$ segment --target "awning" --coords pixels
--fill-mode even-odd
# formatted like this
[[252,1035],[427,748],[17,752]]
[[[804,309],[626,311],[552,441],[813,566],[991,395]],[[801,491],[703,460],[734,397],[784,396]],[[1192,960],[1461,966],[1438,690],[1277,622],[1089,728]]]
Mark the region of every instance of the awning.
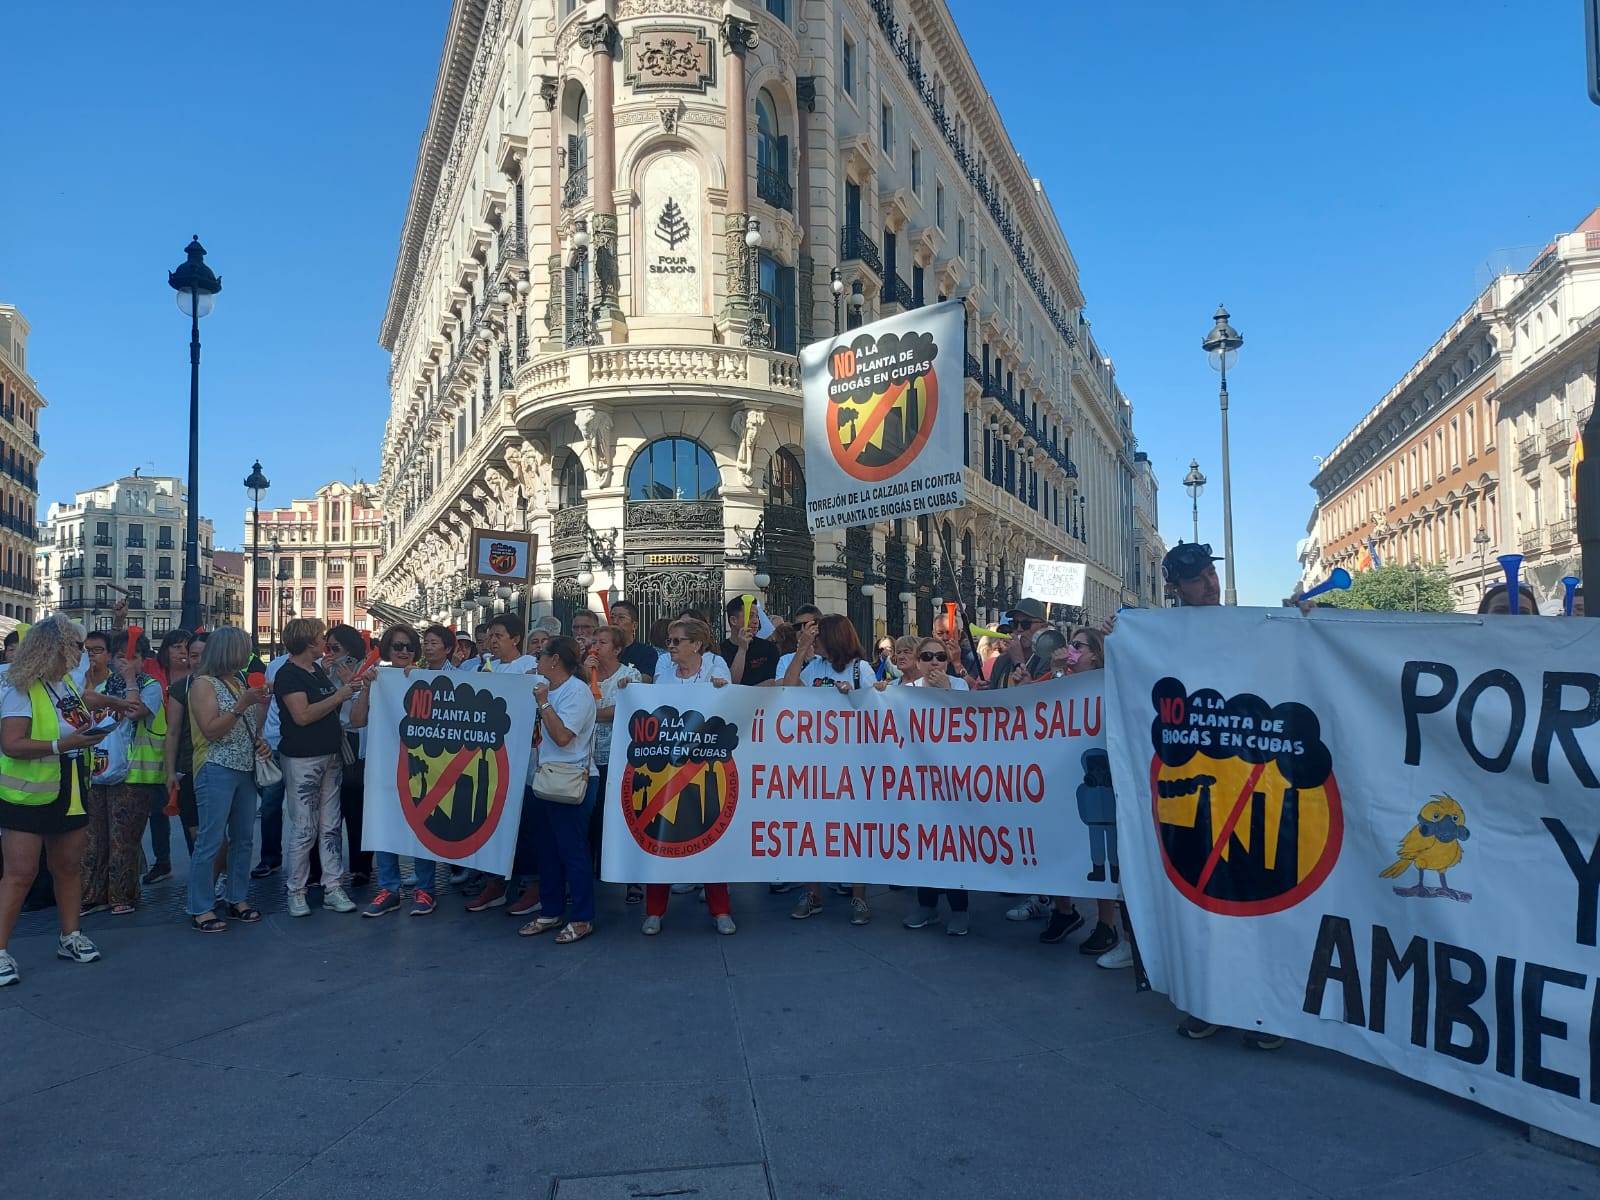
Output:
[[428,618],[403,607],[379,601],[369,601],[363,605],[368,613],[386,626],[405,624],[418,629],[432,623]]

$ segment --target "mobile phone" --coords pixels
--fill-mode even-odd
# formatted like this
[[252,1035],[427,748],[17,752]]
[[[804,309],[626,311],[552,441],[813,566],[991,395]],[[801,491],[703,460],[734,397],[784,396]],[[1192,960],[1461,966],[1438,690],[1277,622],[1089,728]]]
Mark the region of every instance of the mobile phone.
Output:
[[110,731],[109,727],[97,725],[83,731],[83,735],[96,741],[108,735]]

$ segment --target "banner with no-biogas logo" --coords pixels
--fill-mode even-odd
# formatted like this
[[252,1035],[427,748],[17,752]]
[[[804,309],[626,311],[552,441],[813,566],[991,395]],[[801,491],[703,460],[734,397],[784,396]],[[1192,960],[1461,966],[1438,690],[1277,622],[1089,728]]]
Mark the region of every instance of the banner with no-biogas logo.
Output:
[[807,518],[811,530],[856,526],[959,508],[966,502],[963,472],[964,406],[963,402],[964,306],[950,301],[898,314],[806,347],[800,354],[807,476]]

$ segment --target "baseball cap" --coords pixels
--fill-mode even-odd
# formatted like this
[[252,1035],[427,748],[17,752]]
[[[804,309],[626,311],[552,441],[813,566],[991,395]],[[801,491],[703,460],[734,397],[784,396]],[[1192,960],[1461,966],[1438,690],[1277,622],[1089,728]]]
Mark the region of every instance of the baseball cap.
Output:
[[1046,612],[1044,604],[1036,599],[1028,598],[1019,600],[1016,606],[1006,611],[1003,615],[1008,621],[1020,618],[1038,620],[1046,620]]
[[1210,544],[1180,543],[1167,553],[1162,564],[1163,577],[1166,582],[1175,584],[1201,576],[1215,561],[1222,561],[1221,556],[1212,555]]

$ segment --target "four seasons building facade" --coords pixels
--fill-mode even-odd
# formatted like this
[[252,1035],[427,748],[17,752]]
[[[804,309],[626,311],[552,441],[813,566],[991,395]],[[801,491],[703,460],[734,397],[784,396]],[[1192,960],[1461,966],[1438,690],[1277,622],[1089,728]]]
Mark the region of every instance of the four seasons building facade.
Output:
[[[1089,617],[1151,600],[1134,564],[1148,561],[1150,536],[1136,519],[1136,494],[1155,485],[1133,437],[1132,407],[1087,329],[1076,265],[1040,185],[1026,173],[941,0],[898,7],[889,0],[455,0],[380,340],[393,356],[380,490],[386,528],[372,599],[422,617],[472,621],[502,604],[566,617],[604,591],[636,600],[646,621],[691,606],[718,613],[725,596],[758,589],[778,613],[809,601],[849,614],[860,630],[928,629],[938,601],[959,595],[986,621],[1015,601],[1027,556],[1086,561]],[[966,509],[813,537],[807,531],[797,349],[888,314],[955,296],[965,302]],[[530,586],[491,593],[466,570],[472,530],[530,530],[538,544]]]

